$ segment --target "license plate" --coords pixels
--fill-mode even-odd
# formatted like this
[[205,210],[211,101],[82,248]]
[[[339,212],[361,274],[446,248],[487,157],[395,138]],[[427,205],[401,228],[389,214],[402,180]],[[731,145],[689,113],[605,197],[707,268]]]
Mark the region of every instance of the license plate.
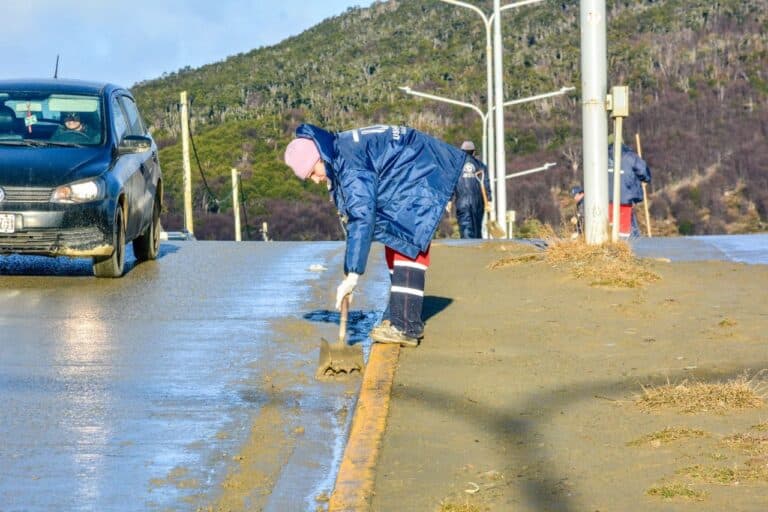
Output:
[[15,233],[15,224],[16,214],[0,214],[0,233]]

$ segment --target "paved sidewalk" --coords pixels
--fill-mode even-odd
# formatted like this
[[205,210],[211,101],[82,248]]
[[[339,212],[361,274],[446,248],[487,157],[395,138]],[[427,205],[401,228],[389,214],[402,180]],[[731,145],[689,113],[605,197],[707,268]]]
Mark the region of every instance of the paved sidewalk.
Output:
[[[708,498],[701,502],[663,502],[647,493],[654,485],[674,477],[683,463],[712,463],[706,452],[686,446],[662,451],[628,447],[629,442],[673,424],[705,429],[713,439],[765,422],[766,410],[748,411],[736,416],[692,416],[668,412],[648,415],[633,405],[644,386],[694,379],[713,381],[768,367],[765,345],[768,317],[756,297],[768,298],[768,266],[723,262],[652,262],[661,280],[640,290],[595,288],[538,260],[491,271],[487,266],[504,255],[534,256],[539,250],[529,244],[492,244],[472,246],[436,244],[427,281],[425,311],[428,326],[422,347],[401,350],[394,377],[389,414],[376,459],[372,494],[365,498],[373,511],[513,511],[652,510],[760,510],[768,498],[768,486],[734,488],[702,485]],[[731,467],[744,462],[735,454],[727,459]],[[334,510],[366,510],[367,504]]]

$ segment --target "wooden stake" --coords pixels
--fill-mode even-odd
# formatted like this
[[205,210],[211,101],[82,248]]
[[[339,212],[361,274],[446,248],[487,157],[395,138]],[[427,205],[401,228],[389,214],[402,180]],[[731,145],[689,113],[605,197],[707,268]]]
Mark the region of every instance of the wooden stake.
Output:
[[[643,198],[647,232],[649,238],[652,237],[651,226],[649,211],[648,199],[647,192],[647,183],[642,181]],[[636,143],[638,155],[642,158],[642,152],[640,138],[640,134],[636,132]]]
[[184,210],[185,228],[189,235],[194,234],[193,217],[192,196],[191,173],[191,168],[189,150],[189,124],[187,91],[181,91],[180,96],[180,106],[181,128],[183,167]]

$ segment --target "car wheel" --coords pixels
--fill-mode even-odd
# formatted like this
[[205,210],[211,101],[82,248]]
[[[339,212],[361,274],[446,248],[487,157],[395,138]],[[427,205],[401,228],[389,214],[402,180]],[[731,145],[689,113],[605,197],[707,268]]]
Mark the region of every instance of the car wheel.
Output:
[[114,250],[111,256],[105,257],[94,257],[93,262],[93,272],[96,277],[113,278],[117,278],[122,276],[124,271],[125,257],[125,225],[123,219],[123,211],[121,206],[118,206],[116,211],[113,231],[114,235]]
[[139,261],[155,260],[158,256],[159,252],[161,228],[160,221],[160,212],[161,208],[159,198],[156,197],[154,202],[151,222],[143,234],[133,240],[133,249],[135,257]]

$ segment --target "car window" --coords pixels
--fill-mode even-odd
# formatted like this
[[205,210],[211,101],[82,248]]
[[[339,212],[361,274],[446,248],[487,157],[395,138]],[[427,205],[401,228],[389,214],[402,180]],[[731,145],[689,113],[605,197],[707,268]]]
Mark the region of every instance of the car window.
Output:
[[129,133],[132,135],[145,135],[146,133],[137,108],[132,99],[126,96],[121,96],[120,101],[124,108],[127,118],[129,129]]
[[113,126],[115,134],[115,140],[121,141],[122,139],[128,131],[128,123],[120,103],[115,96],[113,97],[111,103],[111,108],[113,115]]
[[102,143],[104,131],[104,121],[102,104],[99,96],[83,94],[64,94],[57,92],[42,90],[31,91],[5,90],[0,87],[0,106],[2,106],[0,118],[0,129],[3,140],[48,141],[62,144],[83,145],[98,145]]

